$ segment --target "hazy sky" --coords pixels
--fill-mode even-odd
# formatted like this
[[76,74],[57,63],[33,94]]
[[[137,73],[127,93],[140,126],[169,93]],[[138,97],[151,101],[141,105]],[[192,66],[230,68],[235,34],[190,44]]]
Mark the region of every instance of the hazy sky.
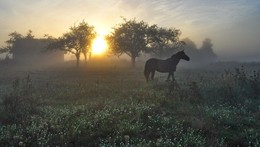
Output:
[[122,22],[121,16],[130,19],[135,17],[138,21],[143,20],[151,24],[157,24],[163,27],[172,27],[182,30],[181,38],[189,37],[192,40],[200,47],[203,40],[207,37],[211,38],[214,46],[214,51],[223,59],[233,60],[240,57],[244,60],[256,60],[260,61],[260,30],[260,0],[0,0],[0,46],[4,45],[4,41],[8,39],[8,33],[15,31],[25,35],[30,28],[36,37],[43,37],[45,33],[56,37],[60,36],[67,31],[69,27],[80,21],[84,20],[90,24],[95,26],[98,32],[105,34],[110,32],[112,27]]

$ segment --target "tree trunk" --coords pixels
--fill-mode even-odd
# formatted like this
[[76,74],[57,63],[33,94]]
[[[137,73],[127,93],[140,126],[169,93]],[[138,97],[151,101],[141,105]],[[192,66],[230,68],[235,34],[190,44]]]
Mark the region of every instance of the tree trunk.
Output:
[[135,66],[135,61],[136,57],[134,56],[132,56],[131,58],[131,62],[133,69]]
[[77,55],[76,54],[76,58],[77,62],[76,60],[76,66],[79,67],[80,55],[81,54]]
[[87,53],[84,53],[84,59],[86,65],[87,63]]
[[91,52],[89,52],[89,63],[91,60]]

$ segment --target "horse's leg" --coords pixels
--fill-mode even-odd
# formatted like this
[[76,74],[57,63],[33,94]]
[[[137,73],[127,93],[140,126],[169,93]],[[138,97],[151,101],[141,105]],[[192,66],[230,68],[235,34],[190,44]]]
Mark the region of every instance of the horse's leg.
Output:
[[146,81],[148,82],[150,74],[150,71],[148,71],[145,76],[146,76]]
[[171,73],[172,79],[172,81],[175,81],[174,74],[174,72]]
[[156,70],[152,71],[151,78],[153,81],[154,79],[155,71]]
[[170,81],[170,78],[172,74],[172,72],[169,72],[168,77],[166,81]]

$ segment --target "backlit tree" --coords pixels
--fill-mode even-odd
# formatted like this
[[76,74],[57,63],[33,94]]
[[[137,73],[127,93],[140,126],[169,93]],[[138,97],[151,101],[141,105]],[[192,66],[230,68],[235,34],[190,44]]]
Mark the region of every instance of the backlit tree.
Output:
[[124,53],[131,57],[131,61],[133,68],[135,65],[135,61],[137,56],[138,57],[142,51],[145,51],[147,47],[147,32],[148,24],[143,21],[138,22],[134,19],[130,20],[123,19],[124,22],[114,27],[114,31],[109,35],[106,38],[109,45],[110,50],[115,54],[120,55]]
[[78,26],[74,26],[70,28],[69,32],[66,33],[62,36],[56,39],[53,39],[53,42],[49,44],[48,49],[50,50],[57,49],[65,51],[75,55],[77,61],[76,64],[78,68],[79,64],[79,63],[81,52],[84,56],[86,62],[86,55],[90,50],[91,45],[93,41],[96,36],[96,33],[93,26],[91,26],[87,23],[84,21],[82,21]]
[[124,53],[131,57],[131,61],[133,68],[135,65],[135,61],[138,56],[143,52],[149,53],[155,55],[160,56],[169,55],[169,50],[173,50],[180,47],[184,43],[178,41],[180,33],[180,31],[176,29],[158,27],[157,25],[153,25],[149,26],[146,22],[142,21],[138,22],[134,19],[130,20],[123,19],[124,22],[118,25],[113,28],[113,32],[105,37],[109,45],[109,49],[116,55],[120,55]]

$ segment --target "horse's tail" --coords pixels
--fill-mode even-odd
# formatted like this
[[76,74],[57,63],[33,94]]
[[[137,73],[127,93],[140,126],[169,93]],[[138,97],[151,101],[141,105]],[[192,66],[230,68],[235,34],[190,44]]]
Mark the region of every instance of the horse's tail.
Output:
[[146,79],[146,81],[148,81],[149,75],[148,64],[148,60],[145,64],[144,73],[144,75]]

